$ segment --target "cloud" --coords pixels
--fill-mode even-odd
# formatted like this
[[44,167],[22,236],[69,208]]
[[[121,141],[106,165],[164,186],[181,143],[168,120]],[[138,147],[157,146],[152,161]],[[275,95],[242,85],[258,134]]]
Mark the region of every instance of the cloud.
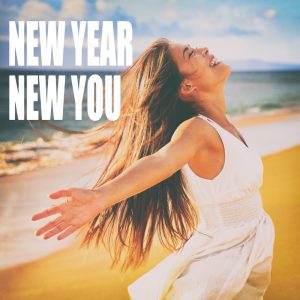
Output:
[[[210,48],[215,55],[221,59],[246,59],[251,58],[280,61],[300,61],[300,55],[296,49],[299,49],[300,39],[296,31],[299,26],[299,20],[289,18],[289,24],[285,19],[280,22],[278,15],[280,8],[276,5],[265,8],[262,4],[256,5],[249,3],[234,5],[226,4],[222,1],[217,1],[212,4],[202,1],[196,1],[191,5],[187,5],[181,1],[171,0],[164,2],[153,1],[149,4],[139,1],[82,0],[54,0],[50,1],[44,0],[24,0],[0,1],[0,11],[1,15],[0,26],[0,41],[7,42],[8,26],[8,20],[18,20],[19,18],[41,20],[68,20],[72,19],[79,20],[110,20],[114,21],[125,20],[130,21],[133,27],[133,46],[135,53],[141,53],[155,38],[164,37],[174,41],[200,46],[204,44]],[[66,47],[72,47],[71,32],[68,25],[66,30]],[[291,17],[291,13],[287,12],[287,17]],[[296,4],[293,11],[296,12]]]
[[103,0],[97,0],[95,4],[96,8],[100,13],[104,12],[107,8],[108,7],[107,3]]
[[177,18],[178,14],[177,11],[176,11],[173,9],[169,9],[165,12],[165,16],[167,20],[175,20],[173,19]]
[[60,12],[58,18],[62,20],[70,19],[77,20],[84,20],[87,12],[87,8],[86,1],[84,0],[71,0],[73,1],[67,0],[63,0],[62,3],[62,7]]
[[261,34],[257,31],[253,30],[244,30],[244,29],[233,26],[229,27],[226,31],[227,33],[239,36],[257,35]]
[[266,10],[264,14],[265,17],[271,19],[275,17],[276,17],[277,13],[275,9],[273,8]]
[[27,1],[22,5],[20,9],[19,17],[18,19],[23,21],[32,20],[51,20],[56,19],[57,12],[48,4],[44,2],[42,2],[38,0],[30,0],[28,1]]
[[67,20],[71,19],[76,20],[82,20],[86,17],[87,10],[86,0],[62,0],[61,10],[56,10],[50,5],[44,1],[36,0],[27,0],[20,8],[19,16],[18,19],[26,21],[29,20]]
[[114,22],[121,21],[128,21],[131,23],[133,30],[133,34],[140,37],[140,36],[145,35],[152,35],[152,24],[151,24],[144,22],[138,22],[136,18],[132,15],[128,13],[124,10],[122,6],[118,6],[112,10],[109,11],[106,16],[108,21],[109,20],[114,21]]
[[0,35],[0,41],[3,41],[8,42],[9,41],[9,37],[6,35]]

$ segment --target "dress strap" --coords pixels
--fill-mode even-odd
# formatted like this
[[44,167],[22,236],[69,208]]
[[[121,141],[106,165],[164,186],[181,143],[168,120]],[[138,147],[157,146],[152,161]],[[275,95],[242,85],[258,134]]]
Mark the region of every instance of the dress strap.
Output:
[[[217,129],[218,133],[219,132],[218,128],[221,129],[222,132],[225,131],[227,135],[231,136],[234,139],[238,142],[243,145],[247,148],[249,149],[248,143],[245,141],[244,137],[240,134],[238,130],[237,131],[239,135],[240,138],[237,137],[228,131],[226,130],[221,126],[213,120],[201,114],[198,114],[199,117],[206,120]],[[231,120],[231,117],[227,114],[226,113],[227,118]],[[217,126],[214,126],[215,125]]]
[[201,114],[198,114],[197,116],[205,120],[211,124],[216,130],[219,134],[221,138],[221,139],[223,143],[223,139],[221,135],[222,135],[220,131],[221,131],[219,127],[220,127],[222,126],[218,126],[218,124],[209,118]]
[[191,176],[195,177],[204,182],[213,182],[220,179],[227,171],[227,166],[229,162],[228,161],[230,156],[230,152],[228,148],[231,145],[228,145],[228,142],[231,140],[227,141],[227,137],[220,128],[216,125],[218,124],[214,122],[205,116],[204,116],[200,114],[197,116],[200,117],[206,120],[209,124],[213,126],[217,132],[223,145],[224,153],[224,162],[222,170],[213,178],[211,179],[204,178],[197,175],[191,170],[188,164],[187,163],[187,168],[193,175]]

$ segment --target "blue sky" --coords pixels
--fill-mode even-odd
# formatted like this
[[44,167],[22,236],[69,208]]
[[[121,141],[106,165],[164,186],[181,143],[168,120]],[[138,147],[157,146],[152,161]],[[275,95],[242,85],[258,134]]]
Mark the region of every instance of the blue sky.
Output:
[[[207,46],[212,54],[222,60],[250,60],[254,59],[281,63],[300,64],[300,1],[293,0],[277,1],[273,0],[255,1],[231,0],[227,1],[209,0],[190,1],[192,0],[145,1],[71,0],[0,0],[0,61],[0,67],[6,66],[8,62],[7,52],[8,42],[8,20],[15,20],[126,20],[131,21],[133,28],[133,48],[136,55],[149,45],[155,38],[166,37],[176,42],[187,43],[200,47]],[[71,42],[66,44],[71,46]],[[67,64],[71,64],[70,60]]]

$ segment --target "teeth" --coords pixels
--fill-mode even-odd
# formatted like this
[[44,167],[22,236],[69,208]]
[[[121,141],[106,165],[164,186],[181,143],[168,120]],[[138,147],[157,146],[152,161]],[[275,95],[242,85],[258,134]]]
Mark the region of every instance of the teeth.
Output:
[[216,64],[216,60],[217,59],[213,58],[210,63],[210,66],[214,66]]
[[211,61],[210,64],[211,68],[212,67],[218,64],[220,61],[214,57]]

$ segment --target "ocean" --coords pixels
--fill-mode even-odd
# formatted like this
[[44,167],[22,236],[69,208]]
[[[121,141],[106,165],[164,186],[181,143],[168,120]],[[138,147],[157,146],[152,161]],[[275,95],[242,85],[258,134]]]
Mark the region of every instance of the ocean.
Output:
[[[70,75],[93,75],[95,71],[88,72],[36,71],[0,71],[0,86],[1,90],[0,97],[0,176],[17,174],[42,167],[60,164],[82,155],[89,146],[89,135],[66,135],[56,130],[51,129],[38,121],[31,122],[18,120],[13,121],[9,120],[9,88],[8,83],[9,75],[66,75],[64,107],[64,119],[60,121],[51,121],[51,123],[69,130],[83,131],[100,125],[105,119],[105,113],[98,122],[91,121],[87,114],[85,93],[83,103],[83,118],[80,122],[75,120],[75,105],[73,92],[71,84]],[[263,72],[232,72],[225,85],[225,90],[227,113],[231,116],[244,115],[282,108],[300,107],[300,71],[287,71]],[[112,72],[100,72],[101,79],[108,74],[112,75],[117,74]],[[38,106],[34,108],[38,110]]]
[[[258,72],[232,72],[226,83],[225,90],[227,105],[227,113],[231,116],[263,111],[278,108],[286,108],[300,105],[300,71],[283,71],[271,72],[262,71]],[[96,71],[86,72],[41,71],[15,71],[1,70],[0,75],[0,143],[22,143],[28,141],[32,141],[38,138],[37,132],[32,129],[28,121],[10,121],[8,116],[9,104],[9,88],[8,81],[9,75],[27,75],[31,74],[40,75],[48,75],[52,74],[59,75],[66,75],[64,117],[64,121],[51,121],[55,124],[71,130],[84,130],[99,125],[99,122],[94,122],[89,119],[86,112],[86,101],[84,102],[83,111],[83,121],[75,121],[75,111],[74,98],[70,79],[70,75],[76,74],[89,76]],[[42,133],[51,138],[55,131],[43,126],[37,121],[33,121],[34,126],[38,128]],[[111,72],[105,72],[107,74],[115,74]],[[99,75],[102,76],[105,74],[100,72]]]

